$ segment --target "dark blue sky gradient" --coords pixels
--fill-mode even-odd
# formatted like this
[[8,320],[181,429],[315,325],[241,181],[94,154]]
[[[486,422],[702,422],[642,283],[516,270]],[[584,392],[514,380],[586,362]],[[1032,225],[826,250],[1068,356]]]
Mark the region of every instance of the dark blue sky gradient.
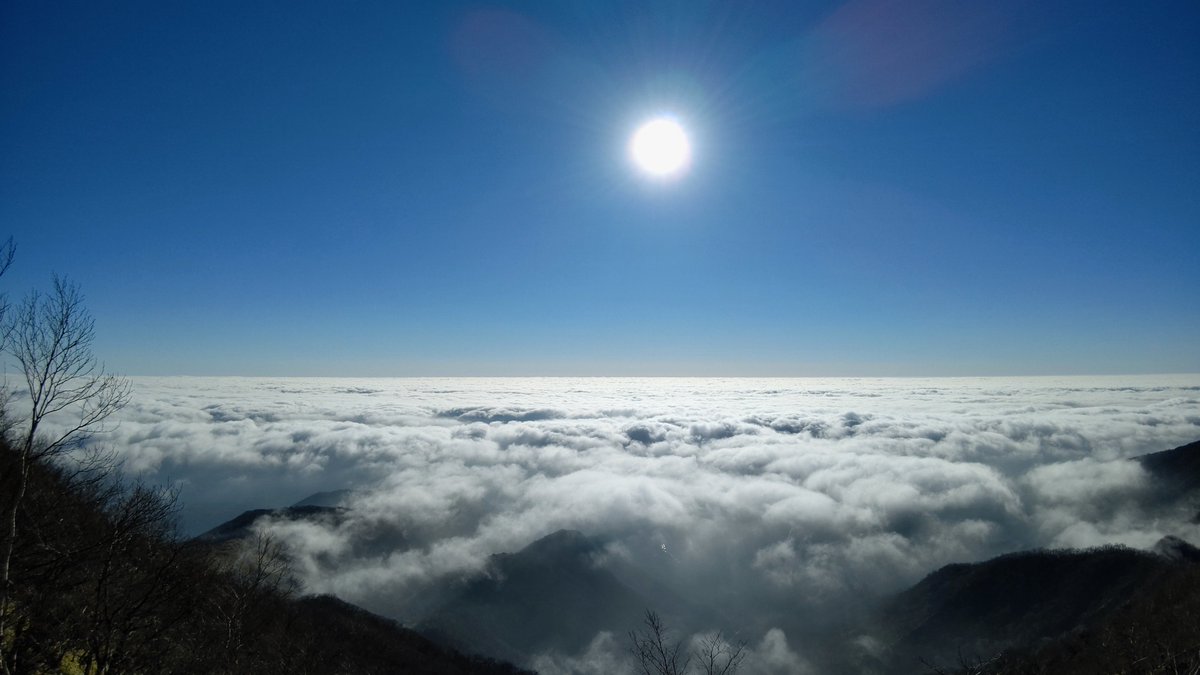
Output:
[[[18,260],[3,282],[13,297],[61,272],[80,282],[99,324],[98,352],[116,369],[133,374],[361,375],[456,374],[682,374],[823,375],[1200,372],[1200,6],[1194,2],[1076,3],[851,0],[845,3],[739,2],[529,2],[504,5],[398,2],[18,2],[0,5],[0,225],[19,242]],[[629,166],[624,147],[637,121],[662,109],[678,113],[694,136],[693,171],[671,185],[646,182]]]

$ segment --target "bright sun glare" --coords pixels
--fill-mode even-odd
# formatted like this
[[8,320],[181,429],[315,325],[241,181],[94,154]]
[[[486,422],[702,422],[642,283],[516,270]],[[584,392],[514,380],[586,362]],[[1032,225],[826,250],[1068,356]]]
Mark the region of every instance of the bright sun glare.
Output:
[[632,159],[639,169],[650,176],[664,178],[675,176],[683,172],[690,165],[691,149],[686,133],[681,125],[673,117],[663,116],[648,120],[638,128],[632,137],[629,148]]

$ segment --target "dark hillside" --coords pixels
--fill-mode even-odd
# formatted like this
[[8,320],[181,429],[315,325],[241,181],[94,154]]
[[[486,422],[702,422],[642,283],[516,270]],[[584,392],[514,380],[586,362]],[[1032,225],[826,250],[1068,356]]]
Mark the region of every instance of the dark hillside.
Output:
[[[1073,664],[1102,664],[1102,660],[1080,658],[1079,650],[1107,654],[1110,660],[1151,662],[1163,654],[1190,655],[1194,664],[1200,656],[1200,621],[1182,622],[1164,617],[1200,614],[1200,550],[1179,537],[1167,536],[1147,552],[1115,546],[1086,550],[1018,552],[975,564],[954,564],[941,568],[892,600],[882,611],[875,630],[891,648],[888,670],[910,673],[924,661],[941,668],[965,667],[961,672],[1090,672]],[[1200,496],[1200,441],[1183,446],[1134,458],[1151,474],[1154,487],[1147,498],[1149,507],[1191,514]],[[1124,643],[1113,637],[1124,630]],[[1124,644],[1127,650],[1115,650],[1116,644]],[[1135,668],[1129,672],[1152,672]]]
[[1101,672],[1122,673],[1200,673],[1200,565],[1176,566],[1156,587],[1137,595],[1103,621],[1044,644],[1011,651],[998,657],[994,665],[978,673],[1054,673],[1064,675],[1088,675]]
[[[84,472],[38,461],[30,465],[27,491],[19,502],[17,538],[10,540],[5,528],[0,545],[12,544],[12,580],[7,605],[7,629],[0,643],[0,653],[10,672],[279,673],[521,673],[510,665],[465,655],[432,642],[412,630],[331,597],[294,598],[286,552],[268,540],[252,538],[184,542],[174,532],[172,495],[140,485],[124,485],[112,466],[101,463]],[[0,500],[10,507],[16,499],[17,453],[0,438]],[[337,512],[323,507],[295,507],[301,517]],[[248,523],[262,514],[242,514]]]
[[1059,637],[1077,628],[1102,622],[1137,595],[1156,587],[1177,564],[1160,555],[1119,547],[1107,547],[1084,551],[1036,551],[1007,555],[977,564],[950,565],[940,569],[897,597],[885,610],[883,622],[903,660],[915,661],[916,657],[937,658],[943,662],[963,655],[988,657],[1007,648]]
[[1169,450],[1143,455],[1136,458],[1141,464],[1159,480],[1164,488],[1168,488],[1179,493],[1200,489],[1200,440],[1192,443]]
[[459,594],[418,626],[423,633],[455,647],[521,662],[547,649],[576,654],[601,630],[613,630],[620,634],[645,611],[646,602],[596,562],[600,547],[578,531],[562,530],[535,541],[517,553],[492,556],[487,573],[469,581]]
[[[890,646],[886,662],[878,665],[889,672],[1022,673],[1174,672],[1139,666],[1153,663],[1174,664],[1189,674],[1200,671],[1200,551],[1178,537],[1165,537],[1150,552],[1112,546],[1080,551],[1033,551],[1007,555],[981,563],[947,565],[896,597],[884,610],[876,628]],[[1126,667],[1107,670],[1112,663],[1125,663]]]
[[418,675],[430,674],[513,673],[526,672],[512,666],[484,658],[468,656],[433,642],[391,620],[374,614],[332,596],[325,595],[302,598],[293,604],[294,620],[291,630],[310,639],[302,648],[302,656],[299,660],[309,672],[379,674],[403,672]]
[[1156,489],[1153,498],[1155,502],[1167,504],[1181,502],[1187,509],[1193,523],[1200,523],[1200,440],[1174,449],[1143,455],[1135,459],[1154,477]]
[[[997,601],[982,607],[976,616],[969,603],[990,594],[978,592],[980,583],[993,592],[1012,585],[991,583],[986,577],[996,572],[993,560],[991,569],[942,570],[901,597],[900,604],[910,611],[920,592],[943,596],[923,634],[906,636],[897,644],[886,670],[897,673],[936,673],[960,675],[1090,675],[1096,673],[1200,673],[1200,564],[1158,556],[1158,562],[1130,550],[1103,549],[1062,555],[1054,566],[1069,574],[1078,571],[1083,579],[1074,589],[1093,588],[1096,598],[1051,590],[1045,601],[1030,603],[1030,597],[1015,596],[1009,606],[997,612]],[[1105,575],[1121,568],[1133,586],[1111,588],[1103,584]],[[976,584],[933,590],[935,576],[942,581],[975,577]],[[1185,544],[1184,557],[1194,561],[1200,551]],[[1178,550],[1179,541],[1167,543],[1168,550]],[[965,621],[962,627],[953,626],[955,618]],[[1049,561],[1024,560],[1036,566]],[[1066,630],[1058,630],[1078,620],[1077,624]]]

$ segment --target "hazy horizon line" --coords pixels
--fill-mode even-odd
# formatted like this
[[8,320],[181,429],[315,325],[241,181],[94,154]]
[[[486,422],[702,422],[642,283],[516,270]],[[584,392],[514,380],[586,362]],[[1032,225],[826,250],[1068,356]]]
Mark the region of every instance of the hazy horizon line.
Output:
[[818,375],[784,374],[770,375],[748,374],[415,374],[393,375],[327,374],[239,374],[233,373],[211,374],[189,373],[119,373],[123,376],[138,378],[165,377],[194,378],[296,378],[313,379],[317,378],[340,379],[424,379],[429,378],[452,379],[687,379],[965,379],[1050,378],[1073,377],[1129,377],[1200,376],[1200,371],[1178,371],[1170,372],[1049,373],[975,374],[864,374]]

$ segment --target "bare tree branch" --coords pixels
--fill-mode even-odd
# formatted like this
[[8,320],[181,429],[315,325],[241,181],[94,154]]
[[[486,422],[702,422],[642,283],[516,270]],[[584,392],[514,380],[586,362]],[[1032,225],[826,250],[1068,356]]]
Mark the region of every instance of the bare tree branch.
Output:
[[[130,382],[107,372],[93,355],[94,321],[86,309],[79,286],[55,275],[51,293],[31,292],[15,313],[7,311],[7,304],[0,300],[0,310],[4,310],[0,339],[19,365],[26,387],[28,412],[9,427],[19,429],[16,486],[5,505],[7,533],[0,569],[0,636],[8,627],[12,556],[18,533],[18,517],[27,487],[30,467],[35,462],[54,458],[82,444],[94,434],[104,430],[105,421],[129,402]],[[10,240],[0,247],[0,275],[10,265],[15,248]],[[51,417],[65,417],[69,420],[48,437],[41,436],[42,425]],[[8,661],[0,658],[0,667],[10,673]]]
[[665,626],[660,617],[653,611],[647,609],[644,620],[645,628],[640,632],[629,632],[631,643],[630,651],[644,675],[682,675],[687,672],[691,656],[682,652],[682,642],[670,643]]
[[[6,294],[0,294],[0,350],[7,346],[9,338],[10,326],[4,319],[8,315],[9,305]],[[0,276],[7,272],[13,261],[15,256],[16,246],[11,235],[0,247]]]
[[699,646],[692,657],[698,661],[703,672],[707,675],[731,675],[736,672],[746,657],[746,642],[741,640],[733,645],[723,638],[722,633],[718,632],[702,637]]

